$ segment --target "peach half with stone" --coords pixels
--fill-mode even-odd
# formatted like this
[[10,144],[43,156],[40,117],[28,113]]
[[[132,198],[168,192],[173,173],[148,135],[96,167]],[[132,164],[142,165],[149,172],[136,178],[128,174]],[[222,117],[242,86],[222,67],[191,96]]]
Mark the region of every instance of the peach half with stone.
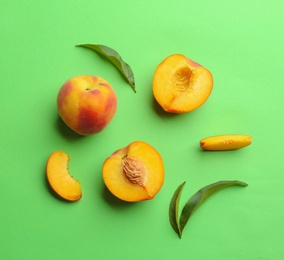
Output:
[[102,173],[104,182],[109,191],[115,196],[120,199],[129,202],[136,202],[146,200],[152,200],[161,188],[164,182],[164,166],[162,158],[158,151],[146,142],[138,141],[134,141],[127,146],[118,150],[109,156],[105,161],[102,168]]

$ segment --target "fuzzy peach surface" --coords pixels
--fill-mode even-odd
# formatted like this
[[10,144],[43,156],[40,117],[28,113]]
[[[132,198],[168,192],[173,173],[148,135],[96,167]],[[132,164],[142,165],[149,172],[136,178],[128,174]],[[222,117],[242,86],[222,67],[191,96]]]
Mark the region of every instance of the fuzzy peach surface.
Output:
[[115,114],[117,107],[117,100],[116,95],[111,85],[105,80],[99,77],[86,75],[74,77],[64,83],[59,92],[57,98],[57,105],[60,116],[67,125],[76,132],[82,135],[88,135],[97,133],[103,130],[109,123]]

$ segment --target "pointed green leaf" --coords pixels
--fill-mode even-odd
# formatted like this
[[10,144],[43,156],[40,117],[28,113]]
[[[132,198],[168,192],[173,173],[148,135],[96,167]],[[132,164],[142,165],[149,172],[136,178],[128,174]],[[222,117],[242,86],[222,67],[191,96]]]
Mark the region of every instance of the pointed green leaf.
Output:
[[184,182],[180,185],[179,185],[174,194],[171,200],[169,208],[169,217],[170,223],[175,232],[181,237],[181,232],[180,232],[178,215],[179,213],[179,203],[182,190],[186,182]]
[[79,44],[81,45],[76,45],[76,47],[81,47],[90,49],[100,54],[109,60],[120,72],[130,85],[134,92],[136,92],[135,85],[135,81],[133,72],[129,65],[125,62],[123,60],[119,54],[113,49],[109,47],[103,45],[95,44]]
[[204,187],[195,193],[189,200],[184,207],[181,214],[179,223],[180,233],[180,237],[181,237],[183,230],[189,219],[196,210],[212,195],[217,192],[225,188],[236,185],[245,187],[245,186],[249,185],[243,182],[235,180],[236,181],[220,181],[209,185]]

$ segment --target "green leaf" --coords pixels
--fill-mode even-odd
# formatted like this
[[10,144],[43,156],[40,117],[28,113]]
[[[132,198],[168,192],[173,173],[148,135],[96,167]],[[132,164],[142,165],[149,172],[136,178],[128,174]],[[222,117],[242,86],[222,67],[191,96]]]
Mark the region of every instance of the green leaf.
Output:
[[240,181],[234,180],[236,181],[220,181],[209,185],[204,187],[195,193],[189,200],[184,207],[181,214],[179,224],[180,233],[180,237],[181,237],[183,230],[189,219],[196,210],[211,196],[215,193],[223,189],[228,187],[237,185],[238,186],[242,186],[244,187],[249,185],[245,183]]
[[182,190],[186,182],[183,182],[176,190],[171,200],[169,208],[169,215],[170,223],[172,227],[179,236],[181,237],[181,232],[179,226],[178,214],[179,212],[179,203]]
[[90,49],[100,54],[109,60],[120,72],[126,80],[130,85],[134,92],[136,93],[134,75],[132,70],[128,64],[122,60],[121,56],[113,49],[109,47],[103,45],[95,44],[79,44],[81,45],[76,45],[76,47],[81,47]]
[[180,239],[182,237],[182,233],[189,219],[196,210],[211,196],[215,193],[225,188],[232,186],[241,186],[245,187],[249,185],[240,181],[235,180],[233,181],[220,181],[206,186],[201,189],[194,194],[185,205],[181,213],[180,218],[178,214],[179,212],[179,203],[182,190],[186,182],[184,182],[180,185],[179,185],[174,194],[171,200],[169,209],[169,213],[170,223],[175,232],[179,235]]

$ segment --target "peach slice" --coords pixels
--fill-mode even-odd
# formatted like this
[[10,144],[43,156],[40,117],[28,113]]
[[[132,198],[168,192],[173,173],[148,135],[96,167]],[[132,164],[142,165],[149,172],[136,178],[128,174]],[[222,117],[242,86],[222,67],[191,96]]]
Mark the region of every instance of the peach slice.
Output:
[[173,54],[164,59],[157,67],[155,71],[152,85],[152,89],[154,97],[158,103],[165,111],[173,113],[184,113],[189,112],[201,106],[208,98],[212,91],[213,85],[213,77],[209,70],[208,70],[199,64],[193,61],[181,54]]
[[243,148],[251,144],[252,142],[252,137],[248,135],[234,134],[230,134],[232,135],[224,135],[212,136],[204,138],[200,141],[200,147],[205,150],[217,151],[221,151],[232,150]]
[[82,196],[81,187],[79,182],[72,177],[68,171],[68,166],[69,156],[62,151],[54,151],[48,159],[46,167],[46,174],[48,182],[51,187],[55,192],[57,194],[61,197],[69,201],[75,201],[79,200]]
[[135,141],[123,148],[118,150],[105,160],[102,169],[102,173],[104,182],[109,191],[115,196],[120,199],[129,202],[135,202],[153,199],[162,187],[164,180],[164,165],[161,157],[157,150],[147,143],[140,141]]

